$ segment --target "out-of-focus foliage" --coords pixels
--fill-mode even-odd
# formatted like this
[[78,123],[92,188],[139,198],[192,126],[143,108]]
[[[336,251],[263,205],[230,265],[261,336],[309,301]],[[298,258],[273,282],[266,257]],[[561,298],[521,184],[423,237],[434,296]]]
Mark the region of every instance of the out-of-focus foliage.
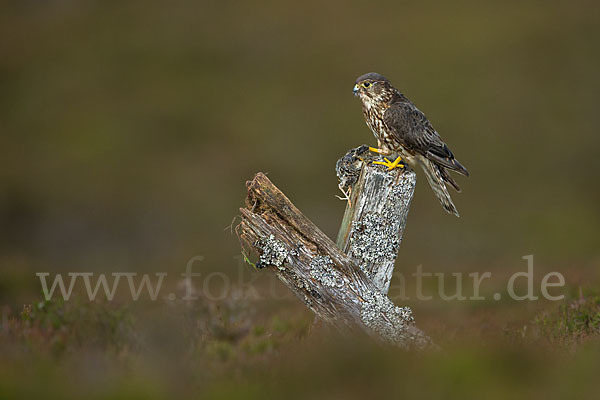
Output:
[[467,335],[446,345],[444,350],[415,354],[374,343],[363,337],[342,337],[312,324],[305,314],[281,310],[270,316],[259,315],[239,302],[161,304],[145,314],[118,306],[96,303],[83,304],[48,302],[25,306],[22,312],[6,319],[0,331],[0,347],[5,361],[0,366],[0,398],[28,398],[39,396],[54,398],[79,398],[85,394],[93,398],[169,398],[177,397],[242,398],[349,398],[410,396],[456,398],[485,394],[491,398],[563,398],[576,394],[578,398],[593,398],[595,389],[593,377],[597,370],[600,352],[598,309],[598,298],[580,298],[543,313],[526,325],[507,328],[493,340],[487,335],[487,345],[478,344],[481,325],[470,323]]
[[567,304],[561,305],[559,312],[551,313],[544,313],[535,319],[535,325],[540,329],[540,336],[548,339],[556,343],[577,344],[590,338],[597,337],[600,333],[600,297],[595,296],[593,297],[582,297]]

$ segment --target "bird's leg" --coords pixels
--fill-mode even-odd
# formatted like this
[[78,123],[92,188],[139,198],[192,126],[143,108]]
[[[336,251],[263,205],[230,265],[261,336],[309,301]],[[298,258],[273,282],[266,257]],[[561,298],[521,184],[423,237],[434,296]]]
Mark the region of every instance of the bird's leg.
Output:
[[376,153],[381,154],[388,154],[388,151],[386,151],[382,149],[371,147],[369,147],[369,150]]
[[349,207],[353,207],[352,206],[350,198],[352,187],[350,186],[347,191],[344,191],[342,187],[339,187],[340,191],[344,194],[344,197],[342,197],[337,195],[334,197],[336,197],[341,200],[344,200],[348,202]]
[[[393,170],[393,169],[398,167],[400,168],[404,168],[404,165],[400,164],[401,158],[399,155],[393,162],[384,157],[385,162],[378,161],[374,161],[373,164],[377,164],[382,165],[388,167],[388,170]],[[382,155],[387,155],[391,154],[391,150],[385,149],[369,147],[369,151],[375,152]]]
[[404,164],[399,164],[402,159],[399,155],[393,162],[384,157],[385,162],[378,161],[374,161],[373,164],[377,164],[386,166],[388,169],[388,171],[392,170],[395,168],[404,168]]

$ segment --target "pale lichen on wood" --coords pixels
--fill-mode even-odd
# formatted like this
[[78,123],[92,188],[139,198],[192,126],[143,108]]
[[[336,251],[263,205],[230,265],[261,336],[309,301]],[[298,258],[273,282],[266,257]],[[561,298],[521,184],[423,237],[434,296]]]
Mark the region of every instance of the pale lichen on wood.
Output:
[[369,151],[368,146],[364,145],[350,151],[338,161],[336,169],[342,191],[350,191],[351,195],[338,235],[337,245],[349,256],[355,259],[384,295],[388,292],[398,252],[416,183],[416,174],[405,165],[388,172],[386,167],[372,163],[381,157]]
[[358,265],[356,260],[345,254],[292,204],[263,174],[259,173],[248,184],[247,208],[241,208],[242,220],[236,229],[245,253],[253,252],[258,254],[257,268],[270,266],[282,282],[294,293],[318,316],[343,331],[363,331],[376,338],[407,348],[422,348],[430,344],[429,338],[415,326],[411,311],[408,307],[396,307]]

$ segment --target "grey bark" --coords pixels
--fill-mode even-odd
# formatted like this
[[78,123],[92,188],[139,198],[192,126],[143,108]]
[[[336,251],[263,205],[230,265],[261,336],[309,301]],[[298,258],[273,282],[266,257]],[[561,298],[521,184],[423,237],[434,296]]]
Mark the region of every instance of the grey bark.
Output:
[[[258,173],[252,181],[247,182],[248,192],[246,207],[241,209],[242,219],[236,230],[240,240],[244,254],[254,253],[258,255],[257,268],[268,268],[319,317],[342,331],[357,331],[364,332],[377,339],[407,348],[424,348],[431,344],[430,339],[415,326],[410,307],[396,307],[381,289],[389,279],[380,278],[377,285],[368,275],[387,277],[393,267],[386,264],[385,269],[379,269],[376,264],[380,259],[389,264],[390,259],[394,259],[414,186],[414,179],[401,170],[390,171],[391,181],[378,175],[386,168],[381,166],[370,168],[366,159],[358,155],[354,160],[347,158],[350,163],[338,163],[338,172],[345,170],[349,172],[339,186],[372,188],[372,195],[378,198],[383,197],[376,188],[384,191],[383,199],[376,205],[372,205],[355,189],[352,197],[358,201],[353,205],[351,214],[358,216],[358,224],[349,224],[347,239],[352,256],[346,254],[297,209],[277,187],[262,173]],[[397,229],[394,237],[399,239],[393,243],[383,244],[367,243],[369,237],[377,243],[378,233],[384,234],[391,229]],[[367,225],[378,211],[384,231],[379,231],[379,225]],[[392,204],[406,203],[406,212],[391,211]],[[365,243],[365,252],[359,252],[359,243]],[[353,155],[361,154],[362,147],[353,151]],[[358,264],[359,260],[369,261],[362,267]],[[370,184],[370,174],[378,184]]]
[[416,175],[407,165],[388,171],[386,167],[372,163],[382,158],[369,150],[365,145],[350,151],[337,162],[336,169],[342,191],[351,193],[337,238],[337,245],[343,252],[356,261],[361,268],[383,294],[387,294],[392,276],[399,246],[400,245],[416,183]]

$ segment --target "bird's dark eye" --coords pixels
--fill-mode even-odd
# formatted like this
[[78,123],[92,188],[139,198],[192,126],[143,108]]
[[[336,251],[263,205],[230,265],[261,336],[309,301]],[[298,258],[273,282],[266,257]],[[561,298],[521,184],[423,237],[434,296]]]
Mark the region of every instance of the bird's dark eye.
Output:
[[369,88],[371,85],[371,83],[369,82],[363,82],[362,85],[364,88]]

